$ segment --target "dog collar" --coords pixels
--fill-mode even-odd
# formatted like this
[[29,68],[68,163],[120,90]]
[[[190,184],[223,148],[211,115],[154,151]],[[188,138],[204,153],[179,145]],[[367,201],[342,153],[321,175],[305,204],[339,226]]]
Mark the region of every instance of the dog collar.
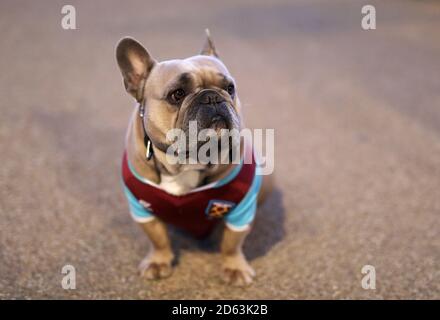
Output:
[[146,148],[146,152],[145,156],[147,161],[151,160],[152,157],[154,153],[154,151],[152,147],[152,143],[146,131],[144,120],[145,112],[145,105],[143,100],[139,105],[139,116],[141,119],[144,136],[144,144]]

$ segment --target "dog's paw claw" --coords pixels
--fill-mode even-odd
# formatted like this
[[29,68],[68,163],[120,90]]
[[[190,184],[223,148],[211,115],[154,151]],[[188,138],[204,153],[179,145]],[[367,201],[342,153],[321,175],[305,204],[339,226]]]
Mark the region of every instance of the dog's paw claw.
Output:
[[147,257],[140,263],[139,268],[142,277],[144,277],[149,280],[153,280],[166,278],[172,275],[173,269],[171,265],[171,260],[169,261],[160,261],[156,261],[155,256],[151,257]]
[[238,259],[233,259],[224,264],[222,276],[223,279],[227,284],[240,287],[244,287],[250,285],[253,281],[254,276],[255,278],[255,272],[251,266],[247,262],[244,258],[236,258]]
[[239,287],[244,287],[250,285],[253,281],[253,279],[254,275],[248,271],[235,269],[224,269],[223,272],[223,279],[227,284]]
[[147,279],[149,280],[153,280],[165,278],[171,276],[172,272],[172,268],[170,265],[163,263],[150,263],[145,269],[141,270],[141,275]]

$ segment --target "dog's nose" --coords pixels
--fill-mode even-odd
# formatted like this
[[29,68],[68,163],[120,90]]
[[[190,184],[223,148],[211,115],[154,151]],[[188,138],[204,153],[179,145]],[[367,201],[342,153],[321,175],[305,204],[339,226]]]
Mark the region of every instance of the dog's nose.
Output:
[[204,90],[199,94],[198,98],[198,102],[201,104],[208,104],[213,105],[218,104],[225,101],[224,100],[223,97],[215,91],[214,90],[206,89],[208,90]]

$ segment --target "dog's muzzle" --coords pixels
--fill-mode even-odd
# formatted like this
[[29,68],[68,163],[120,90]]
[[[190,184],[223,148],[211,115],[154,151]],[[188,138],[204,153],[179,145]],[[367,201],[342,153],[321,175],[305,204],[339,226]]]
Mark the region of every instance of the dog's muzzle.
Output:
[[232,129],[233,124],[232,121],[232,112],[231,107],[227,102],[217,91],[210,89],[206,89],[199,92],[190,105],[187,112],[187,119],[186,124],[190,121],[196,121],[198,130],[207,129],[212,129],[216,130],[225,129]]

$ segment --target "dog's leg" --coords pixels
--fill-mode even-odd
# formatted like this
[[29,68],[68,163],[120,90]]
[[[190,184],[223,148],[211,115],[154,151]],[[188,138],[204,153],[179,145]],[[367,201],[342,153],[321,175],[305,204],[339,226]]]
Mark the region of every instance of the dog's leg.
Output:
[[151,243],[151,247],[149,252],[139,265],[139,269],[142,276],[144,276],[148,279],[157,279],[169,277],[172,273],[172,262],[174,258],[174,255],[172,251],[169,238],[165,224],[160,220],[155,218],[155,219],[146,223],[141,223],[140,225],[147,235]]
[[223,279],[229,284],[237,286],[245,286],[250,284],[255,274],[255,272],[246,259],[242,251],[242,246],[247,235],[250,231],[250,227],[246,230],[238,232],[232,230],[225,225],[224,233],[221,245],[221,251],[223,262],[222,270],[223,274]]

